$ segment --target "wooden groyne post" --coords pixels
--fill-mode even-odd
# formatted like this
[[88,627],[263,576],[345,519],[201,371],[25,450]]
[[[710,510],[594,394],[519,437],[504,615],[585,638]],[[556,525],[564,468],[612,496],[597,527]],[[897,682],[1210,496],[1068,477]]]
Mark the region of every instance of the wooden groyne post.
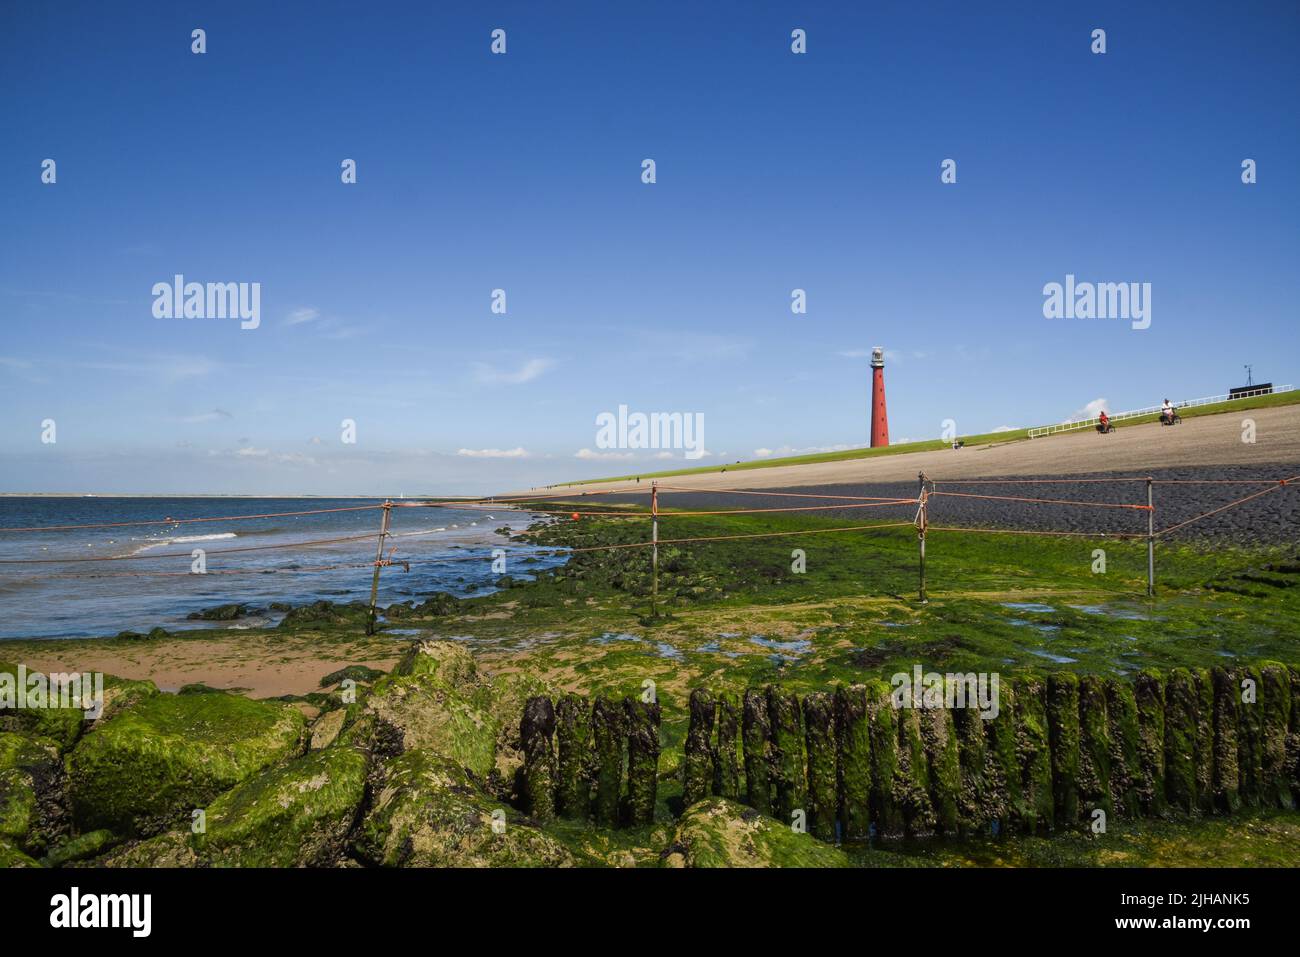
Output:
[[389,527],[392,504],[390,500],[385,500],[382,509],[381,526],[378,541],[369,601],[369,609],[365,634],[370,635],[375,634],[376,620],[376,604],[380,572],[383,562],[383,551]]

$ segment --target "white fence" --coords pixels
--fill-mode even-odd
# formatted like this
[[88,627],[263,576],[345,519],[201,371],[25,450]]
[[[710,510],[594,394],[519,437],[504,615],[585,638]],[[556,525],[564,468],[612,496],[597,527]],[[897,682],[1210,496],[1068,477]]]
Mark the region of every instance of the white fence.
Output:
[[[1221,395],[1181,401],[1172,403],[1173,407],[1178,410],[1219,403],[1223,403],[1256,396],[1293,391],[1294,387],[1290,385],[1275,387],[1268,387],[1249,391],[1239,392],[1233,395]],[[1030,429],[1028,433],[1030,439],[1058,433],[1088,428],[1095,428],[1099,421],[1097,417],[1067,422],[1052,426]],[[1112,414],[1109,421],[1116,423],[1126,420],[1159,413],[1163,406],[1152,406],[1144,408]]]

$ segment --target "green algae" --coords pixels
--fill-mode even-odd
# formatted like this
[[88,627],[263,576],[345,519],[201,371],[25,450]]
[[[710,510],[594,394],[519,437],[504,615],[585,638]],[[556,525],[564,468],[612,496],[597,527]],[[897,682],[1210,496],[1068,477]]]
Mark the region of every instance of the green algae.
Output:
[[237,695],[217,694],[179,696],[159,694],[135,703],[85,735],[68,759],[68,783],[74,821],[82,831],[106,828],[122,834],[151,835],[207,804],[223,791],[289,755],[301,752],[306,744],[305,722],[299,710],[283,704],[254,701]]
[[921,728],[926,754],[931,802],[934,812],[936,830],[942,834],[955,834],[959,829],[959,807],[962,788],[959,748],[953,713],[948,707],[926,708],[921,715]]
[[1079,677],[1071,672],[1057,672],[1049,676],[1047,683],[1047,710],[1053,791],[1054,823],[1059,827],[1069,827],[1077,823],[1079,819],[1080,736]]
[[773,812],[777,819],[788,824],[796,811],[807,812],[807,800],[802,717],[798,696],[773,685],[767,688],[768,707],[771,723],[770,756],[770,773],[773,789]]
[[1195,679],[1189,669],[1177,668],[1170,671],[1166,685],[1164,735],[1165,757],[1164,791],[1171,806],[1178,811],[1190,814],[1199,808],[1197,785],[1198,747],[1197,748],[1199,696]]
[[1213,788],[1215,809],[1231,814],[1241,808],[1239,787],[1238,748],[1237,744],[1240,704],[1240,690],[1234,674],[1223,668],[1217,667],[1212,670],[1214,711],[1213,768]]
[[1157,816],[1164,814],[1167,809],[1165,790],[1165,691],[1163,675],[1153,670],[1144,670],[1138,674],[1135,685],[1138,736],[1137,749],[1139,775],[1138,782],[1138,796],[1140,807],[1145,814]]
[[713,743],[716,703],[712,692],[706,688],[696,688],[691,693],[689,700],[689,727],[684,750],[683,804],[689,806],[711,795],[713,787],[714,771]]
[[1109,713],[1105,681],[1098,675],[1082,675],[1079,680],[1079,748],[1078,799],[1084,822],[1092,822],[1094,811],[1101,810],[1107,819],[1111,818],[1115,811],[1111,793],[1111,777],[1112,743],[1110,738]]
[[624,701],[624,715],[627,732],[628,756],[627,822],[634,827],[652,824],[655,817],[660,747],[659,731],[661,720],[661,710],[658,702],[647,702],[627,697]]
[[593,739],[596,767],[596,776],[593,809],[596,822],[609,827],[618,826],[620,815],[620,796],[625,763],[627,732],[625,719],[621,706],[611,698],[601,696],[593,704]]
[[591,706],[585,698],[574,694],[565,694],[556,704],[556,770],[557,774],[556,809],[561,816],[585,821],[591,812],[591,795],[593,784],[593,748]]
[[836,838],[839,803],[834,722],[834,696],[826,692],[815,692],[804,697],[802,707],[807,760],[808,828],[812,834],[822,840],[831,841]]
[[544,696],[536,696],[527,701],[521,721],[521,737],[524,755],[523,776],[523,796],[525,809],[532,818],[540,822],[547,822],[555,818],[556,768],[552,740],[556,722],[555,714],[550,699]]
[[352,853],[366,864],[389,867],[564,867],[579,863],[571,849],[480,790],[457,763],[425,750],[410,750],[385,764],[372,801],[352,840]]
[[723,690],[716,695],[716,742],[713,753],[713,794],[735,800],[740,798],[738,751],[740,712],[740,700],[735,692]]
[[898,794],[900,771],[899,740],[897,713],[893,706],[889,687],[879,680],[871,680],[865,684],[870,745],[871,779],[871,818],[879,835],[883,837],[901,836],[904,829],[904,817]]
[[930,794],[930,779],[920,709],[916,707],[905,707],[898,710],[898,759],[893,785],[894,803],[900,808],[906,834],[911,836],[931,834],[936,826],[936,817]]
[[474,704],[463,688],[451,687],[439,673],[420,672],[409,675],[391,676],[378,680],[359,711],[358,725],[367,717],[368,731],[347,738],[387,756],[417,748],[437,751],[457,760],[469,771],[486,780],[494,768],[498,723],[496,717]]
[[663,855],[664,865],[701,868],[772,867],[850,867],[849,858],[841,851],[805,833],[801,833],[750,808],[720,797],[711,797],[690,807],[678,823],[673,842]]
[[247,867],[283,867],[326,866],[337,862],[343,855],[345,842],[365,794],[368,756],[357,748],[338,746],[314,752],[251,776],[212,802],[207,809],[205,829],[194,837],[195,850],[212,866]]
[[752,687],[744,690],[742,712],[743,755],[746,782],[745,803],[762,813],[769,815],[773,812],[770,772],[770,757],[771,721],[766,690]]
[[1045,683],[1039,675],[1025,675],[1015,681],[1015,712],[1016,752],[1020,776],[1021,801],[1012,823],[1025,834],[1051,830],[1054,824],[1055,796],[1053,783]]
[[851,686],[841,686],[836,689],[834,702],[838,784],[840,799],[840,817],[843,827],[842,835],[844,840],[864,840],[870,836],[870,807],[872,783],[871,773],[870,728],[866,685],[856,684]]
[[1294,799],[1289,778],[1287,741],[1291,719],[1291,698],[1290,675],[1285,665],[1272,661],[1261,663],[1258,706],[1262,716],[1261,803],[1265,807],[1294,808]]

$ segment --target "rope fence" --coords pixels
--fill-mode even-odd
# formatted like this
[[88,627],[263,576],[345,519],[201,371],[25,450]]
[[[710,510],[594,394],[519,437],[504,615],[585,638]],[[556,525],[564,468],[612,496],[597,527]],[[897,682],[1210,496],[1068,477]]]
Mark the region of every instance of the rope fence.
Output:
[[[645,489],[631,488],[523,496],[404,501],[254,514],[56,525],[0,527],[0,535],[251,520],[379,510],[381,517],[374,560],[276,568],[215,569],[202,574],[304,573],[353,568],[372,568],[367,633],[374,634],[379,577],[383,567],[463,561],[483,561],[478,554],[422,559],[394,558],[397,546],[387,542],[439,533],[446,528],[403,532],[389,530],[393,508],[442,508],[485,509],[521,506],[529,513],[651,521],[650,536],[646,540],[562,549],[565,555],[650,547],[652,575],[651,614],[658,615],[658,546],[872,531],[912,526],[918,533],[918,600],[927,602],[925,559],[927,536],[930,532],[1028,535],[1147,540],[1149,597],[1155,594],[1155,541],[1203,520],[1285,488],[1300,480],[1300,474],[1283,479],[1202,480],[1158,479],[1151,477],[934,480],[919,472],[916,497],[896,497],[738,489],[710,489],[650,483],[650,510],[632,511],[614,508],[602,511],[531,507],[533,503],[592,496],[637,494]],[[1147,514],[1146,532],[1099,532],[929,525],[929,503],[935,496],[1041,505],[1128,510]],[[833,527],[660,539],[659,519],[898,507],[916,506],[912,520]],[[1230,502],[1159,530],[1155,526],[1155,485],[1195,485],[1266,486]],[[1043,485],[1066,483],[1145,483],[1146,502],[1099,502],[946,490],[948,486]],[[723,509],[661,511],[659,491],[814,499],[825,504]],[[194,558],[192,551],[106,556],[0,559],[0,565],[50,565]],[[376,539],[375,532],[353,535],[202,551],[205,556],[321,547]],[[189,576],[196,572],[140,571],[46,577]]]

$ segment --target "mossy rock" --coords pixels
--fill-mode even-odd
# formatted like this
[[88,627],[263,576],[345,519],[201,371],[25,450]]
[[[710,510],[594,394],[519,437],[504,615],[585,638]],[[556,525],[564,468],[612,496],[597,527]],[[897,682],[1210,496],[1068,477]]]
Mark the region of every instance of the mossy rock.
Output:
[[74,819],[81,831],[108,828],[124,834],[148,836],[208,805],[215,797],[256,772],[302,750],[305,743],[305,719],[294,706],[254,700],[231,694],[158,695],[125,709],[86,736],[69,757],[69,787]]
[[122,838],[107,829],[100,829],[77,836],[61,844],[46,855],[42,862],[46,867],[58,867],[98,857],[121,842]]
[[108,868],[182,868],[195,867],[202,863],[191,845],[191,835],[189,831],[172,830],[158,835],[152,838],[133,842],[115,849],[95,862],[96,866]]
[[[74,745],[83,732],[88,719],[83,708],[28,707],[21,709],[0,709],[0,731],[18,732],[51,739],[58,743],[60,751],[66,751]],[[19,680],[19,665],[0,661],[0,680],[16,690]],[[24,673],[27,679],[39,672],[29,670]]]
[[154,682],[147,680],[135,680],[105,675],[103,705],[96,722],[106,721],[119,711],[147,698],[160,693]]
[[320,687],[325,688],[332,687],[345,680],[351,680],[357,683],[372,683],[386,674],[381,670],[358,664],[353,664],[334,671],[322,677],[320,681]]
[[485,781],[494,769],[496,742],[499,724],[493,716],[474,705],[467,696],[448,686],[442,675],[435,673],[420,673],[407,676],[389,676],[377,682],[362,708],[353,733],[343,733],[343,740],[355,742],[383,756],[393,756],[412,749],[425,749],[446,755]]
[[796,833],[790,826],[776,821],[751,808],[721,797],[711,797],[690,806],[679,821],[673,842],[661,856],[664,866],[689,867],[850,867],[850,860],[842,851],[805,833]]
[[5,839],[0,836],[0,869],[15,868],[35,868],[41,866],[39,862]]
[[29,854],[40,854],[68,830],[68,818],[65,776],[57,742],[48,738],[37,738],[11,732],[0,732],[0,839],[7,840]]
[[364,625],[369,618],[369,606],[360,601],[341,604],[321,600],[310,604],[293,608],[283,618],[278,627],[287,630],[302,627],[314,628],[324,626],[347,625]]
[[478,677],[476,664],[468,649],[461,643],[439,640],[415,641],[391,671],[393,676],[437,675],[453,688],[462,688],[474,684]]
[[322,713],[310,726],[310,733],[309,750],[321,750],[333,744],[338,738],[347,718],[347,711],[343,709],[336,709]]
[[205,832],[195,835],[192,844],[211,866],[254,867],[328,866],[341,858],[346,838],[364,797],[368,759],[365,753],[353,747],[340,746],[314,752],[251,776],[213,801],[207,809]]
[[358,858],[376,866],[429,867],[561,867],[584,863],[568,848],[486,794],[471,781],[462,768],[442,755],[423,750],[411,750],[388,762],[374,791],[373,801],[354,838],[352,848]]

